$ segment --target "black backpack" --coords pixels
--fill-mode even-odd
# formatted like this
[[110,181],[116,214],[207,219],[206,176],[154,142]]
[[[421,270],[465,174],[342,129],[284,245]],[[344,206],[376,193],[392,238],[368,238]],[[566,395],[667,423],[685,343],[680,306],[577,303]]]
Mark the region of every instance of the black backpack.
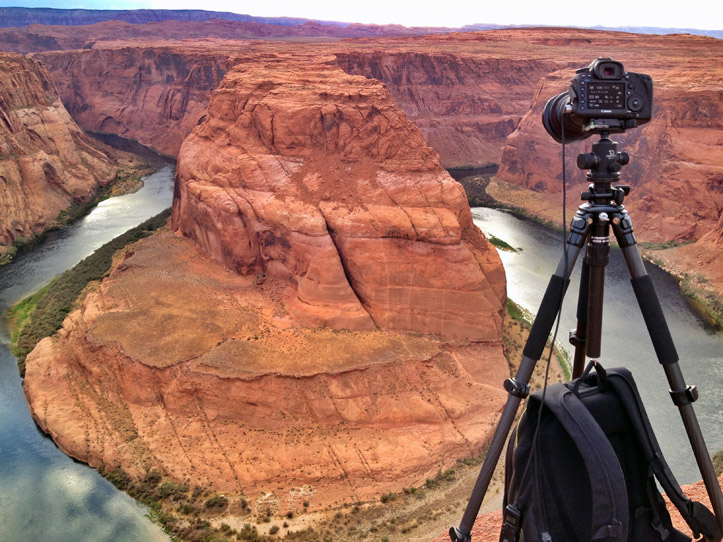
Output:
[[697,537],[702,534],[705,541],[721,541],[721,533],[715,517],[706,507],[687,498],[667,466],[653,432],[632,376],[628,370],[621,368],[605,371],[600,364],[591,363],[580,378],[565,384],[554,384],[531,395],[525,412],[510,439],[507,451],[501,542],[689,542],[692,538],[673,527],[670,516],[655,482],[656,478]]

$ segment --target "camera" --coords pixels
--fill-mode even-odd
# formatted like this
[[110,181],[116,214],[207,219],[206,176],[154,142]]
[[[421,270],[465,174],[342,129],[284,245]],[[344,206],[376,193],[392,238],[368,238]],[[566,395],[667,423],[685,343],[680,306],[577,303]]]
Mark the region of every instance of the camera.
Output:
[[563,128],[565,140],[578,141],[600,132],[617,133],[636,127],[649,121],[652,115],[653,89],[652,79],[649,75],[625,71],[622,63],[608,58],[598,58],[585,68],[578,69],[573,77],[568,91],[553,97],[546,103],[542,115],[543,124],[548,133],[558,142],[562,142]]

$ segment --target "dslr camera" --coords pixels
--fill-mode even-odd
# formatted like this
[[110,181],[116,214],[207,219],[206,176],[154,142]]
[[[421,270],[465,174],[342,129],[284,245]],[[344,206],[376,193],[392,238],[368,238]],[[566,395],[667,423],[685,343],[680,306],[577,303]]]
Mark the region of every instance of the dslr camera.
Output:
[[652,115],[653,89],[652,79],[649,75],[625,71],[622,63],[608,58],[598,58],[585,68],[578,69],[571,81],[569,90],[551,98],[546,104],[542,114],[543,124],[547,131],[557,142],[561,143],[564,129],[564,138],[568,141],[576,141],[584,139],[595,133],[620,133],[630,128],[634,128],[649,121]]

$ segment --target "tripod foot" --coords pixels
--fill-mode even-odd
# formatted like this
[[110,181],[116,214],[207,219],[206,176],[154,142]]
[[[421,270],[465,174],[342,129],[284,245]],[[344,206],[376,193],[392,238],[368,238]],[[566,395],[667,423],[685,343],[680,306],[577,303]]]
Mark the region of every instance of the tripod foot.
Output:
[[449,531],[449,535],[452,542],[471,542],[471,534],[464,535],[457,527],[451,527]]

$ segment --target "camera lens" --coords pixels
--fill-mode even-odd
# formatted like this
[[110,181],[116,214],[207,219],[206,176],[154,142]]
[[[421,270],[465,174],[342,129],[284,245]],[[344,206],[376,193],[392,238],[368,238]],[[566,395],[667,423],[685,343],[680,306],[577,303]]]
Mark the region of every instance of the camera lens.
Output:
[[543,110],[542,117],[543,124],[546,130],[558,143],[562,143],[562,131],[564,122],[564,133],[566,141],[576,141],[584,139],[592,134],[585,131],[582,123],[576,122],[573,116],[566,113],[565,108],[569,101],[569,92],[564,92],[549,99]]

